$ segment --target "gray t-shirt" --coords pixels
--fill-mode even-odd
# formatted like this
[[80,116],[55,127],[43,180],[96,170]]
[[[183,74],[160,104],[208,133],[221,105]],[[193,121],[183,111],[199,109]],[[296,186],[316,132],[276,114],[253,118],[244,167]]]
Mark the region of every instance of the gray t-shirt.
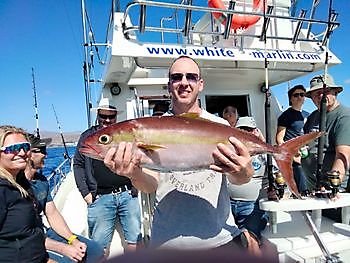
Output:
[[[336,152],[335,150],[336,146],[341,145],[350,145],[350,109],[340,104],[337,108],[332,111],[326,113],[326,136],[324,150],[324,156],[322,168],[322,174],[332,169],[333,164],[335,157]],[[315,187],[316,178],[315,177],[315,173],[317,166],[317,141],[310,143],[310,156],[303,160],[302,164],[305,172],[307,176],[308,186],[311,189]],[[317,131],[319,128],[319,111],[315,110],[309,117],[304,127],[304,132],[308,133],[312,131]],[[343,181],[346,182],[347,180]]]
[[[217,247],[225,244],[229,242],[240,233],[236,225],[230,209],[229,196],[227,190],[227,181],[226,176],[208,169],[206,170],[165,173],[161,173],[156,196],[156,206],[153,221],[151,242],[151,246],[164,248],[187,249],[208,249]],[[221,123],[228,124],[226,121],[203,110],[200,117]]]
[[252,164],[255,171],[253,177],[248,183],[240,185],[235,185],[228,182],[228,191],[231,199],[237,200],[248,201],[255,201],[259,198],[265,197],[266,195],[264,189],[266,189],[268,185],[268,179],[266,169],[267,160],[266,159],[266,154],[260,154],[252,157]]

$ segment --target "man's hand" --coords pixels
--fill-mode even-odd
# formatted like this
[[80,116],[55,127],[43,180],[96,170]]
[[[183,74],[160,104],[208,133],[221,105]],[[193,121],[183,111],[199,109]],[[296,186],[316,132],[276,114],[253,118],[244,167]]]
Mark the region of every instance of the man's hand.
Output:
[[107,153],[104,159],[104,163],[110,170],[119,175],[125,176],[131,178],[135,174],[135,170],[140,170],[140,164],[142,155],[132,143],[121,142],[117,148],[112,147]]
[[74,261],[74,262],[78,262],[82,260],[84,257],[85,256],[87,247],[85,243],[82,242],[77,239],[75,239],[72,243],[71,245],[65,244],[64,248],[63,249],[62,254],[68,257]]
[[243,184],[249,182],[251,178],[254,173],[254,170],[252,166],[252,162],[251,157],[248,150],[246,146],[237,139],[233,137],[230,137],[229,140],[231,143],[231,147],[227,145],[219,143],[217,147],[213,154],[214,159],[223,165],[218,165],[214,164],[210,165],[210,168],[215,171],[223,173],[228,174],[228,178],[231,183],[238,184]]

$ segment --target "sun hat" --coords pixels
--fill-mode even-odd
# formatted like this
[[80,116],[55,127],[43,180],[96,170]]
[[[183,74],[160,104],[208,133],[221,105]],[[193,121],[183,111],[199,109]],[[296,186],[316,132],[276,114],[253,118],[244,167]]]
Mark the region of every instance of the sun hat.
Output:
[[308,91],[306,93],[306,97],[310,98],[311,96],[311,92],[323,88],[323,84],[325,83],[327,88],[336,89],[337,91],[337,93],[339,93],[343,91],[343,87],[340,86],[335,84],[333,77],[329,74],[327,74],[325,80],[323,75],[318,75],[312,78],[310,82],[310,87]]
[[257,126],[254,118],[252,117],[247,116],[245,117],[241,117],[237,120],[236,127],[237,128],[243,127],[254,128],[254,129],[258,127]]
[[117,111],[117,109],[115,105],[113,104],[109,98],[101,98],[101,100],[100,100],[98,105],[97,110],[104,110]]

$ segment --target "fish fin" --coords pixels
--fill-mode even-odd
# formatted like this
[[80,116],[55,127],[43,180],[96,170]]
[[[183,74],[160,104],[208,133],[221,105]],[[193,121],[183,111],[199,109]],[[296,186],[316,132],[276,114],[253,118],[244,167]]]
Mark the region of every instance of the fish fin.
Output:
[[152,144],[148,144],[140,142],[139,142],[135,144],[138,146],[136,147],[142,148],[140,149],[155,151],[157,150],[166,148],[166,147],[162,145]]
[[211,120],[200,117],[201,116],[197,113],[193,113],[189,112],[191,113],[183,113],[175,116],[180,117],[194,119],[198,119],[209,122],[214,122],[212,121]]
[[292,167],[292,155],[291,155],[287,157],[287,160],[277,159],[275,159],[278,166],[290,190],[296,197],[300,199],[301,197],[300,193],[299,192],[295,181],[293,172]]
[[297,155],[300,148],[305,145],[319,137],[325,134],[324,132],[312,132],[292,139],[287,141],[279,146],[277,146],[279,149],[277,154],[274,154],[275,159],[278,166],[288,186],[293,194],[299,198],[302,198],[297,188],[293,173],[292,166],[292,161],[294,156]]
[[188,112],[190,113],[183,113],[176,116],[180,117],[184,117],[187,118],[196,119],[200,118],[200,115],[198,113],[194,113]]

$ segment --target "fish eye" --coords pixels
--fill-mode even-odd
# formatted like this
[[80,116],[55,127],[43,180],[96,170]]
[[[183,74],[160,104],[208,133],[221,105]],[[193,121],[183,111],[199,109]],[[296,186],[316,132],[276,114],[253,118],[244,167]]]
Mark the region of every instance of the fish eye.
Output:
[[109,135],[105,134],[104,134],[100,136],[98,140],[99,142],[99,143],[103,144],[107,144],[111,141],[111,137]]

